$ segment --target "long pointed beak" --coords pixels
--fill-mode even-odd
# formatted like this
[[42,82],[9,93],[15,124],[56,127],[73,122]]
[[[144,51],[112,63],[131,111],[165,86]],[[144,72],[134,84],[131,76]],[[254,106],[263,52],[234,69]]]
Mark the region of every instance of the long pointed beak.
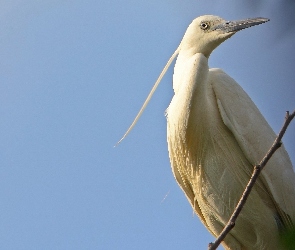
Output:
[[217,25],[214,28],[213,26],[213,30],[219,30],[225,33],[234,33],[243,29],[244,29],[257,25],[264,23],[269,21],[271,19],[259,17],[257,18],[251,18],[242,20],[234,21],[226,21]]

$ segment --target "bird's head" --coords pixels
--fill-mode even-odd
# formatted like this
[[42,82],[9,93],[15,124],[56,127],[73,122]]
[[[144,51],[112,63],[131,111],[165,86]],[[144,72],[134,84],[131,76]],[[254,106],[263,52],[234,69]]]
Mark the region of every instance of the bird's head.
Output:
[[232,36],[232,35],[241,30],[252,26],[261,24],[270,20],[266,18],[253,18],[236,21],[227,21],[217,16],[205,15],[206,16],[201,16],[193,20],[193,21],[189,26],[183,38],[179,48],[180,52],[184,52],[189,54],[202,53],[208,58],[213,50],[224,41]]

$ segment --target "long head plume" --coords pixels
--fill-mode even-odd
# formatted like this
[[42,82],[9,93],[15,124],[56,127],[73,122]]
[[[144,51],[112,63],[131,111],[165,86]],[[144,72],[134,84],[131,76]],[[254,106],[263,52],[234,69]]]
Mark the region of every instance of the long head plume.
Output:
[[139,119],[149,102],[151,98],[158,86],[162,79],[172,62],[178,54],[180,49],[180,47],[178,47],[168,61],[161,73],[154,85],[148,96],[142,106],[140,110],[136,116],[134,120],[123,136],[117,143],[115,146],[117,146],[122,140],[126,138],[126,137],[130,132],[133,128]]

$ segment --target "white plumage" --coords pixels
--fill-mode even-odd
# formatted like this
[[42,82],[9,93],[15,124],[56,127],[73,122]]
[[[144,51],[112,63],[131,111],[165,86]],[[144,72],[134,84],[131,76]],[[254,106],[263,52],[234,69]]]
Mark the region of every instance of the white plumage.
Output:
[[[194,210],[208,230],[215,236],[220,233],[228,221],[244,190],[253,170],[254,165],[259,163],[273,143],[276,137],[273,131],[250,98],[238,84],[237,82],[220,69],[208,69],[208,59],[212,51],[219,45],[238,31],[256,25],[269,21],[265,18],[256,18],[230,22],[216,16],[207,15],[196,18],[189,26],[179,46],[168,62],[136,118],[120,141],[121,142],[132,129],[145,108],[164,74],[176,55],[178,55],[174,70],[173,81],[174,96],[167,110],[167,137],[170,161],[175,178],[187,197]],[[226,249],[239,250],[276,250],[281,249],[279,242],[279,234],[295,226],[295,174],[287,152],[283,145],[273,156],[262,172],[232,230],[226,237],[223,244]]]
[[[230,25],[242,28],[240,23],[247,22],[248,26],[258,24],[257,19],[235,22],[228,22],[216,16],[203,16],[194,20],[188,28],[178,49],[179,53],[174,70],[173,81],[173,86],[175,93],[167,111],[167,135],[169,154],[173,172],[178,183],[186,195],[194,210],[208,230],[215,236],[219,234],[229,219],[246,185],[249,180],[255,164],[259,163],[274,141],[276,136],[251,99],[235,81],[220,69],[208,69],[208,58],[213,49],[240,29],[228,32],[226,27]],[[234,228],[226,238],[223,244],[227,249],[263,249],[272,250],[279,249],[278,241],[279,231],[292,226],[295,221],[295,175],[288,154],[282,146],[275,154],[262,172],[239,217]]]

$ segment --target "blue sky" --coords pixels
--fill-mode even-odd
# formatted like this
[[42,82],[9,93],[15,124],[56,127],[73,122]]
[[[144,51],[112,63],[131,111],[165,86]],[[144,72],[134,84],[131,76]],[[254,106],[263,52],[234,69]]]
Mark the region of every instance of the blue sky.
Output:
[[[257,105],[277,133],[283,122],[286,110],[293,110],[295,89],[294,52],[295,31],[291,15],[294,5],[284,5],[274,1],[261,1],[257,4],[241,4],[234,0],[214,1],[195,1],[191,0],[175,1],[103,1],[71,1],[3,0],[0,6],[0,199],[0,249],[11,249],[205,249],[213,239],[195,215],[185,197],[173,178],[169,162],[166,138],[166,123],[164,112],[173,96],[172,85],[173,66],[167,73],[145,112],[135,128],[117,148],[112,147],[122,136],[132,121],[166,62],[179,43],[188,25],[195,17],[205,14],[214,14],[230,20],[261,16],[271,18],[270,22],[238,33],[215,50],[209,60],[210,67],[220,67],[239,82]],[[294,164],[295,123],[288,128],[284,142]]]

